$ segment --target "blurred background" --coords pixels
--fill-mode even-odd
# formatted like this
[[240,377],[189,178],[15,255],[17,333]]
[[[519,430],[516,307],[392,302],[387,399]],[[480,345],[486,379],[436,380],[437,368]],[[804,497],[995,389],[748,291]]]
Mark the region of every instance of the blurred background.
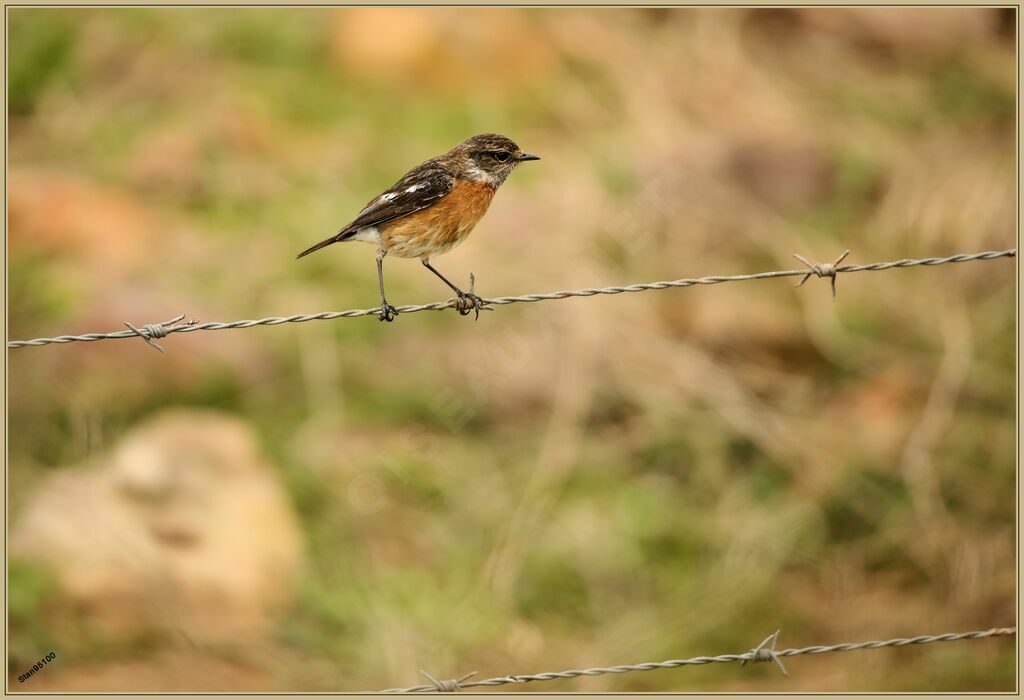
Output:
[[[451,312],[413,314],[382,325],[374,317],[168,336],[163,355],[134,339],[9,351],[9,673],[13,690],[358,691],[421,684],[420,668],[445,679],[476,670],[484,677],[745,651],[780,627],[782,648],[1006,626],[1015,623],[1015,261],[1007,260],[842,276],[834,303],[825,280],[777,280],[505,307],[472,320]],[[1015,17],[1012,10],[972,9],[288,9],[13,9],[9,13],[9,334],[16,339],[117,329],[176,317],[221,321],[377,305],[373,247],[340,245],[296,263],[295,253],[332,233],[409,168],[477,132],[501,132],[544,159],[514,173],[467,244],[435,262],[446,275],[489,296],[798,267],[792,252],[822,263],[851,248],[850,264],[1015,247]],[[509,687],[545,691],[989,691],[1015,688],[1014,639],[790,659],[787,679],[770,664],[710,666]],[[388,263],[389,297],[395,305],[447,299],[448,290],[413,260]],[[52,650],[57,658],[23,685],[15,678]]]

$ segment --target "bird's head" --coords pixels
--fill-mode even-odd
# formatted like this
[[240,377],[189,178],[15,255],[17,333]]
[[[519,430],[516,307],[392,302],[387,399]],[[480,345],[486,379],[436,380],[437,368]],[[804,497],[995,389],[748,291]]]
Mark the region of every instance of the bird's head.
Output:
[[519,163],[532,160],[539,160],[539,156],[524,152],[518,145],[508,138],[497,134],[481,134],[470,138],[457,145],[448,155],[458,163],[465,174],[470,179],[487,181],[497,186],[501,184]]

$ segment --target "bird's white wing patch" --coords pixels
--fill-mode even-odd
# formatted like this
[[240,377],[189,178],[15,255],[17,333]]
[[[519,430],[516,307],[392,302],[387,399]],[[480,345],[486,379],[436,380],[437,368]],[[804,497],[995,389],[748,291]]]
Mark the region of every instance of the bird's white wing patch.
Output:
[[388,222],[414,213],[427,207],[450,192],[454,185],[454,179],[450,173],[434,161],[428,161],[409,172],[393,186],[370,202],[344,230],[354,231]]

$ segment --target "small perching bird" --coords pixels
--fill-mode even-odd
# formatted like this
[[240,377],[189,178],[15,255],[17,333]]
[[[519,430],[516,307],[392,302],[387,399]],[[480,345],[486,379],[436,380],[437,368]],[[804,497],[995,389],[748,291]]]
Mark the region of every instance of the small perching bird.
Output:
[[447,252],[463,241],[486,212],[497,189],[520,162],[540,159],[535,155],[524,152],[509,138],[495,134],[482,134],[467,139],[443,155],[428,160],[409,171],[393,186],[369,202],[354,220],[335,235],[303,251],[298,258],[337,242],[354,240],[378,244],[377,266],[381,300],[379,319],[391,322],[399,313],[386,299],[383,278],[383,258],[389,254],[404,258],[419,258],[424,266],[446,283],[458,296],[460,314],[465,315],[473,309],[478,317],[484,301],[471,291],[465,292],[452,283],[430,264],[430,258]]

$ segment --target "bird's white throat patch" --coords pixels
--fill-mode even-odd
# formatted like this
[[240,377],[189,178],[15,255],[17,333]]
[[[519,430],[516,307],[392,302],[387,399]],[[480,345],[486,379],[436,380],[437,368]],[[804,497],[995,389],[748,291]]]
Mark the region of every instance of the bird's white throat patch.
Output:
[[481,168],[470,158],[465,159],[465,171],[467,178],[473,181],[482,182],[493,185],[499,184],[494,176]]

